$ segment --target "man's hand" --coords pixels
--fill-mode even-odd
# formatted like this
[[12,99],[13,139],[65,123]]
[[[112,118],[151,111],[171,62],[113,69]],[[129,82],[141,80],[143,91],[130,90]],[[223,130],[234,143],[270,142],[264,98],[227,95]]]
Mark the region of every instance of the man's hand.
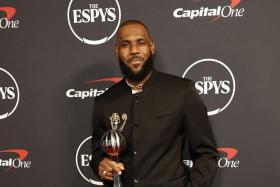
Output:
[[113,178],[113,172],[117,172],[120,176],[121,174],[124,169],[124,164],[122,163],[118,163],[109,159],[110,158],[104,158],[99,164],[98,169],[99,177],[100,175],[101,179],[111,180],[112,182]]

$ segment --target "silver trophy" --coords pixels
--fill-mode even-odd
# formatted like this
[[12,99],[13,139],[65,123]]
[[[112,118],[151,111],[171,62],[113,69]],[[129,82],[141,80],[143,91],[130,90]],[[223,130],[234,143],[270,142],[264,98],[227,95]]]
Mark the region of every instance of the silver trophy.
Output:
[[[119,155],[124,151],[125,147],[126,144],[125,139],[121,132],[126,123],[127,119],[127,115],[126,114],[122,114],[122,120],[123,122],[120,126],[121,121],[120,117],[117,113],[113,113],[111,117],[110,118],[112,130],[106,131],[103,135],[101,139],[101,146],[104,152],[113,160],[117,162],[118,162]],[[113,179],[114,187],[122,187],[120,177],[118,173],[114,172],[113,175]]]

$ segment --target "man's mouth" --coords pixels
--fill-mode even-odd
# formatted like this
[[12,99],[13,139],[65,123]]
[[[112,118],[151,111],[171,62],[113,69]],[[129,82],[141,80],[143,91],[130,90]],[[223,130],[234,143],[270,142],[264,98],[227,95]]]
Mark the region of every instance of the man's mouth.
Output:
[[134,60],[130,62],[133,66],[134,65],[142,63],[142,60]]
[[129,63],[136,64],[143,62],[144,59],[140,58],[136,58],[138,57],[134,58],[133,58],[129,60]]

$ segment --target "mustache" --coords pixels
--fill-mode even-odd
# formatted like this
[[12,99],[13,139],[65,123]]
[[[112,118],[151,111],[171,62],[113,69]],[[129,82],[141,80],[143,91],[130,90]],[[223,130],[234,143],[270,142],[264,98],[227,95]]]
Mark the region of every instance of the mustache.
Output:
[[144,58],[138,56],[134,56],[129,59],[128,60],[129,64],[130,63],[134,61],[144,61]]

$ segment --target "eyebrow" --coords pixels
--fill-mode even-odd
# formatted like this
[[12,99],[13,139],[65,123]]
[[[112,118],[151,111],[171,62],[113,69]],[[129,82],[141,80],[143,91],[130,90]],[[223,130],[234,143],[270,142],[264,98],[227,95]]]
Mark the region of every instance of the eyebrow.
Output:
[[[130,40],[129,40],[125,39],[127,40],[122,40],[119,42],[127,42],[128,43],[132,41]],[[140,39],[136,39],[136,41],[142,41],[146,39],[143,38],[138,38]]]

